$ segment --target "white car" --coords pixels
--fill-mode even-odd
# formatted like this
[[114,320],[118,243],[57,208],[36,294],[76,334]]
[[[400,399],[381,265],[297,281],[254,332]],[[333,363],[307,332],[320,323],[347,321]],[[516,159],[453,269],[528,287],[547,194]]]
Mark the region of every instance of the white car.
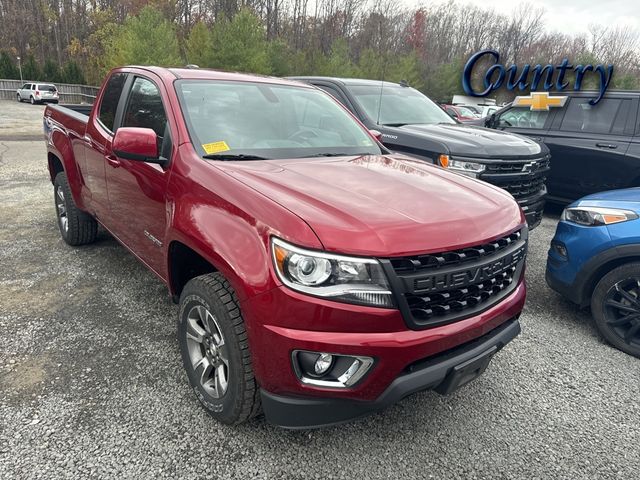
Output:
[[21,88],[17,90],[17,99],[19,102],[28,101],[32,104],[49,102],[58,104],[59,100],[59,94],[55,85],[43,83],[25,83]]

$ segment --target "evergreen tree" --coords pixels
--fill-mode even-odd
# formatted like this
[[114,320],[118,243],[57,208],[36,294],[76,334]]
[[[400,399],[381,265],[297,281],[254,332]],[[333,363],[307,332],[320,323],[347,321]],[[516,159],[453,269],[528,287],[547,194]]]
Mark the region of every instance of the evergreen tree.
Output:
[[86,84],[85,78],[79,66],[75,61],[68,61],[64,66],[61,73],[61,82],[71,84]]
[[176,66],[182,64],[178,48],[178,43],[174,26],[164,18],[161,12],[151,6],[145,6],[137,16],[129,17],[121,27],[116,28],[112,39],[107,39],[109,47],[105,49],[106,61],[106,67],[112,67],[126,65],[145,65]]
[[212,29],[213,49],[213,67],[226,70],[266,74],[271,73],[269,62],[265,29],[260,21],[249,9],[243,8],[230,20],[223,16],[216,22]]
[[27,56],[26,60],[22,66],[23,75],[24,81],[37,81],[42,79],[42,73],[40,67],[33,56],[30,52]]
[[50,59],[46,59],[43,70],[43,77],[44,81],[55,83],[61,81],[60,69],[58,65]]
[[214,62],[213,47],[212,42],[211,33],[207,26],[202,22],[198,22],[192,28],[186,41],[186,50],[187,62],[190,64],[195,64],[201,67],[212,67]]
[[6,52],[2,51],[0,54],[0,79],[20,79],[19,71],[14,62],[12,57]]

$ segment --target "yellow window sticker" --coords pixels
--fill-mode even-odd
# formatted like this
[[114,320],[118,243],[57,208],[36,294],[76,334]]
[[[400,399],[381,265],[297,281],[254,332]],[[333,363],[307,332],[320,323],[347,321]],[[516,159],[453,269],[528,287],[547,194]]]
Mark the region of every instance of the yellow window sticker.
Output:
[[225,141],[216,141],[218,142],[213,142],[205,144],[201,144],[206,154],[213,154],[230,150],[230,148]]

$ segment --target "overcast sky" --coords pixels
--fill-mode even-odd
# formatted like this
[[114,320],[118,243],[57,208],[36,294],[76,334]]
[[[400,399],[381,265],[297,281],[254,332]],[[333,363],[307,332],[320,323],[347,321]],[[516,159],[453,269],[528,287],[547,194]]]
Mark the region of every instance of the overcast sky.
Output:
[[[587,32],[587,28],[590,23],[597,23],[607,25],[630,25],[640,30],[640,0],[530,0],[527,2],[535,7],[543,7],[546,11],[544,19],[548,29],[573,33]],[[500,12],[510,12],[523,2],[516,0],[456,0],[460,3],[474,4],[481,7],[494,9]],[[412,7],[422,5],[428,5],[432,3],[440,3],[447,0],[400,0],[405,4]]]

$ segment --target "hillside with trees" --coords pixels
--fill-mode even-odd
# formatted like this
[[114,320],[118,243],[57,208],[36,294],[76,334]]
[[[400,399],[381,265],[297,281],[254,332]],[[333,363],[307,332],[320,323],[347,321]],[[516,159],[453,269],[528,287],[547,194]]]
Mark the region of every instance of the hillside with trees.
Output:
[[422,8],[408,10],[401,2],[388,0],[128,0],[119,2],[111,0],[0,0],[0,78],[20,78],[15,57],[21,56],[23,77],[55,82],[98,84],[111,67],[126,64],[150,64],[174,66],[192,63],[205,67],[274,75],[325,75],[402,80],[438,99],[446,99],[461,91],[461,70],[467,56],[480,49],[490,47],[500,51],[502,63],[558,62],[566,56],[575,62],[612,62],[616,69],[612,88],[640,88],[639,32],[624,27],[589,26],[584,33],[576,36],[550,31],[545,27],[545,12],[524,4],[511,15],[458,2],[428,3]]

